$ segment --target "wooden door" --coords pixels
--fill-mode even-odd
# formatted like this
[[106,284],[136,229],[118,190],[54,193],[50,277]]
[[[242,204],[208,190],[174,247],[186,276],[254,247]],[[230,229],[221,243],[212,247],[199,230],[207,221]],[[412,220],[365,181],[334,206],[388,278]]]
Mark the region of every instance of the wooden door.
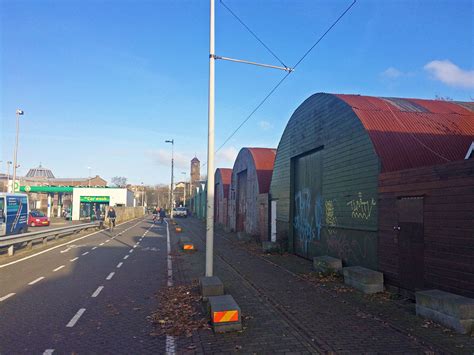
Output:
[[237,232],[241,231],[245,231],[245,224],[247,205],[246,207],[247,201],[247,170],[237,173],[237,188],[236,205],[237,221],[236,230]]
[[423,210],[423,197],[405,197],[398,200],[398,226],[395,227],[398,231],[399,265],[399,272],[401,287],[407,290],[414,292],[423,288],[424,284],[424,233]]

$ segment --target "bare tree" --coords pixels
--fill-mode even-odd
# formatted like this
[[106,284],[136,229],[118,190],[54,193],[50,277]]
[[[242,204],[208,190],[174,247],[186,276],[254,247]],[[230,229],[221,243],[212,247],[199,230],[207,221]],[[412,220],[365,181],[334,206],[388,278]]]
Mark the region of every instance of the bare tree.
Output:
[[111,179],[111,181],[112,185],[123,188],[127,186],[127,179],[126,177],[116,176]]

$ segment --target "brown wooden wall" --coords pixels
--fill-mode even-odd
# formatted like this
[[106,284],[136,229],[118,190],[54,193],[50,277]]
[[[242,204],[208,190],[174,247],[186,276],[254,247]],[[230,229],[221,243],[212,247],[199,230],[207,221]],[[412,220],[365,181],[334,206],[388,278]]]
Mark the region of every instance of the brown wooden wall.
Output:
[[378,269],[384,273],[386,283],[401,287],[403,283],[403,276],[398,272],[401,268],[399,250],[399,233],[392,228],[399,224],[400,199],[404,197],[423,196],[423,244],[423,289],[440,289],[474,298],[474,159],[470,159],[441,165],[381,174],[379,181],[379,227],[378,250]]

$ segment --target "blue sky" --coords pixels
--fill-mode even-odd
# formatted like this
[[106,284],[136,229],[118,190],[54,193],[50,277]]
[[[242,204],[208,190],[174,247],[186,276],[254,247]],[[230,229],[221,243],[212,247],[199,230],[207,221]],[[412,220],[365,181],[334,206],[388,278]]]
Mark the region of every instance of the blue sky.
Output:
[[[1,57],[0,88],[1,172],[5,171],[5,160],[12,160],[15,129],[15,109],[22,108],[26,114],[21,118],[19,161],[21,175],[41,162],[59,177],[87,177],[88,169],[110,181],[112,176],[126,176],[131,183],[165,183],[169,181],[170,146],[163,141],[174,137],[178,178],[183,178],[182,172],[189,172],[189,162],[196,154],[203,164],[206,159],[207,133],[208,37],[208,1],[179,1],[0,0]],[[244,146],[276,147],[287,122],[294,110],[310,95],[317,92],[350,93],[381,96],[432,98],[438,95],[469,102],[474,98],[474,10],[472,1],[377,1],[359,0],[347,15],[311,53],[270,99],[218,154],[216,167],[231,167],[236,153]],[[292,66],[352,1],[266,0],[226,0],[226,4],[246,22],[287,65]],[[285,73],[279,71],[219,61],[216,65],[216,148],[220,145]],[[216,54],[274,64],[278,63],[216,0]]]

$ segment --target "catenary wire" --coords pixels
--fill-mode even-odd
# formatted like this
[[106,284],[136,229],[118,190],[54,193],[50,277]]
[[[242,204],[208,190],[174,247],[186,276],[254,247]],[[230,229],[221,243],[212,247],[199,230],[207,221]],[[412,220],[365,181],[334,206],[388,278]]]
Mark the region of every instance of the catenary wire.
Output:
[[269,53],[275,58],[285,67],[287,67],[285,63],[264,43],[245,23],[241,20],[237,14],[235,14],[233,10],[226,4],[225,4],[223,0],[220,0],[220,2],[224,7],[224,8],[228,10],[230,14],[236,18],[238,22],[240,22],[255,39],[266,48]]
[[[293,71],[289,72],[276,84],[256,107],[239,125],[226,139],[219,147],[215,152],[216,153],[222,149],[225,145],[240,129],[258,110],[270,97],[277,89],[288,77]],[[309,54],[334,27],[346,14],[355,4],[358,0],[354,0],[335,21],[331,25],[318,39],[303,55],[296,63],[292,68],[296,68]],[[207,162],[202,165],[204,166],[208,163]]]

